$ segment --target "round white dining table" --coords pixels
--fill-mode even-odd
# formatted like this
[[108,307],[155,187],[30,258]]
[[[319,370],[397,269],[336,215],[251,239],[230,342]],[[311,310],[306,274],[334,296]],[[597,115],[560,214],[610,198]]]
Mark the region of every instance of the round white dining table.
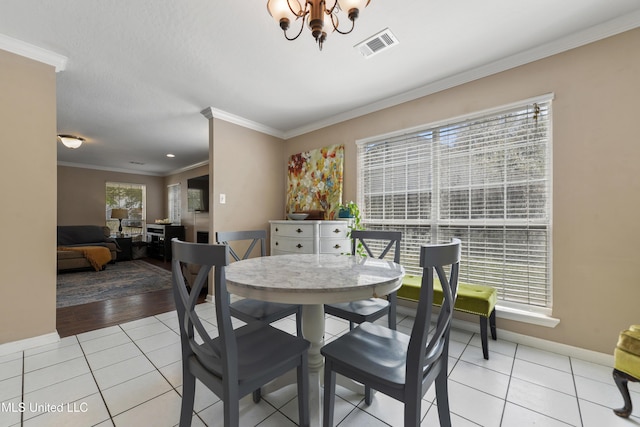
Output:
[[320,350],[324,343],[325,320],[324,311],[324,304],[328,303],[345,302],[387,295],[401,287],[404,268],[395,262],[375,258],[345,255],[321,254],[290,254],[247,259],[230,264],[226,269],[226,284],[229,292],[243,297],[273,302],[302,304],[302,324],[303,336],[312,343],[309,352],[310,395],[311,425],[320,425],[322,411],[320,407],[320,385],[323,360]]

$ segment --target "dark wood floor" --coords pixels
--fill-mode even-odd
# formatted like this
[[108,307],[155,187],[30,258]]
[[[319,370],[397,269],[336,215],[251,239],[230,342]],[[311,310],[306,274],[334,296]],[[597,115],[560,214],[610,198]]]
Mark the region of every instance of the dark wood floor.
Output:
[[[75,306],[58,308],[56,318],[56,328],[60,337],[65,337],[106,327],[174,310],[175,306],[171,289],[158,291]],[[166,269],[171,270],[171,263],[151,258],[145,258],[144,260]],[[204,301],[205,295],[200,296],[200,302]]]

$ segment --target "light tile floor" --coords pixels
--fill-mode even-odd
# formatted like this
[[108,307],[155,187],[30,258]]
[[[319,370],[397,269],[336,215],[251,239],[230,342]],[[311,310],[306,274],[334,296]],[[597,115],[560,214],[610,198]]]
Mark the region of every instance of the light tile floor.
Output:
[[[0,426],[176,426],[179,422],[181,383],[181,357],[176,312],[171,312],[66,338],[58,343],[0,357]],[[622,399],[611,377],[611,367],[596,364],[501,340],[490,342],[490,361],[482,359],[479,335],[454,329],[451,336],[449,390],[453,426],[460,426],[636,426],[640,425],[640,384],[631,384],[632,398],[636,405],[633,415],[627,420],[616,417],[610,408],[622,406]],[[361,397],[338,387],[334,423],[339,426],[402,426],[402,405],[377,392],[371,406],[365,406]],[[267,395],[259,404],[254,404],[249,395],[241,402],[241,426],[280,427],[295,426],[298,419],[294,385]],[[222,426],[222,402],[199,383],[196,393],[194,426]],[[429,389],[423,400],[423,426],[438,425],[434,391]],[[337,318],[327,318],[327,341],[346,331],[349,325]],[[198,305],[197,310],[214,331],[215,311],[210,303]],[[295,334],[295,322],[290,318],[274,325]],[[400,316],[399,329],[409,331],[413,318]]]

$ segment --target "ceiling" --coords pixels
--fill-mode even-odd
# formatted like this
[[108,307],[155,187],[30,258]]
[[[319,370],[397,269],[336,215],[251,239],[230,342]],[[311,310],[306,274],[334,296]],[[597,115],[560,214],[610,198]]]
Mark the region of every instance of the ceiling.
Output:
[[[58,142],[58,164],[158,175],[180,171],[208,161],[208,125],[202,111],[210,107],[215,116],[285,139],[535,60],[640,26],[640,0],[482,0],[371,0],[350,35],[330,34],[321,53],[307,28],[297,41],[288,42],[266,9],[266,1],[215,0],[162,1],[152,0],[3,0],[0,9],[0,49],[21,53],[22,43],[35,46],[58,55],[57,92],[57,133],[76,134],[88,140],[77,150],[66,149]],[[399,40],[399,45],[366,59],[352,46],[388,27]]]

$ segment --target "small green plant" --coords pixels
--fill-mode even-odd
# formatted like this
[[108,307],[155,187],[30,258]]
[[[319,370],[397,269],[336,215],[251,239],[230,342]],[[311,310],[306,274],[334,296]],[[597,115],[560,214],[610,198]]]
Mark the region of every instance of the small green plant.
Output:
[[361,214],[358,205],[354,201],[350,201],[347,203],[339,205],[339,217],[344,218],[352,218],[351,229],[355,229],[358,230],[362,229],[361,222]]
[[[349,227],[350,231],[353,230],[362,230],[363,228],[361,221],[361,212],[356,202],[348,201],[350,202],[339,205],[339,217],[344,218],[349,218],[351,219]],[[356,249],[356,254],[362,256],[367,256],[366,252],[361,242],[358,242]],[[351,232],[349,232],[349,237],[351,237]]]

